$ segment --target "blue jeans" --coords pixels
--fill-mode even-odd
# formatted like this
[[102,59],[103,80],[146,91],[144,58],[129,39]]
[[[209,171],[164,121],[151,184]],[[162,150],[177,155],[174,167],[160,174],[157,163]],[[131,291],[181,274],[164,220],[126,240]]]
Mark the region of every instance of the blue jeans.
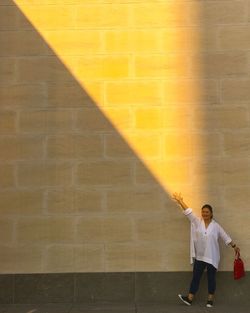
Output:
[[200,280],[205,269],[206,267],[207,269],[207,274],[208,288],[208,292],[209,294],[213,294],[215,293],[216,285],[216,275],[217,269],[212,265],[203,261],[195,260],[193,268],[193,276],[192,281],[190,287],[189,293],[194,294],[198,291]]

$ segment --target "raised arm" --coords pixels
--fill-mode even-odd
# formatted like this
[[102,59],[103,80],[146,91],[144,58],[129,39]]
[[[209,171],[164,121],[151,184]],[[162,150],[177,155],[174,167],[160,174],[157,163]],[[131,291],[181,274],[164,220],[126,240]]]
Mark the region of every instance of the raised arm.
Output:
[[181,193],[174,193],[173,196],[173,198],[179,205],[183,210],[183,212],[185,215],[190,221],[190,222],[195,224],[198,225],[200,221],[198,217],[197,216],[193,214],[192,209],[183,201],[183,197],[182,197]]
[[172,198],[176,201],[183,210],[185,210],[189,207],[184,203],[183,198],[181,194],[182,193],[173,193],[173,194]]

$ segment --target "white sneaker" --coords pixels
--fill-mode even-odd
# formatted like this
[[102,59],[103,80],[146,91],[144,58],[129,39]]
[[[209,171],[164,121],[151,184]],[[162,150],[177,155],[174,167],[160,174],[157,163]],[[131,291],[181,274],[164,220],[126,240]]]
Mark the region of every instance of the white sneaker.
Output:
[[207,307],[211,308],[212,306],[213,308],[213,301],[212,300],[208,300],[206,306]]
[[178,294],[178,296],[181,300],[183,302],[187,305],[190,306],[192,305],[192,301],[190,300],[189,299],[187,296],[183,296],[180,294]]

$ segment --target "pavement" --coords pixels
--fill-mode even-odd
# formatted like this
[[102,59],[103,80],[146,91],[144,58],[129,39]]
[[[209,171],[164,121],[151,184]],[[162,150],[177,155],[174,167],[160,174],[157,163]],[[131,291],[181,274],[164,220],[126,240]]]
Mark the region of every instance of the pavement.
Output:
[[17,304],[0,305],[0,313],[191,313],[206,313],[210,312],[217,313],[250,313],[250,306],[230,305],[226,303],[217,305],[215,304],[213,308],[206,308],[204,304],[199,303],[195,303],[191,306],[187,306],[177,301],[176,304],[157,303],[131,304],[120,304],[122,303],[114,304],[27,304],[23,304],[15,305]]

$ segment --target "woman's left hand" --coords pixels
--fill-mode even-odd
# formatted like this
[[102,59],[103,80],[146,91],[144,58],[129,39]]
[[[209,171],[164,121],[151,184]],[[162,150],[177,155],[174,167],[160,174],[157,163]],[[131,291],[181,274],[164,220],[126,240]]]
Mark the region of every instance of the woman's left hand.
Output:
[[240,248],[236,246],[237,247],[234,247],[235,254],[236,253],[240,253]]

